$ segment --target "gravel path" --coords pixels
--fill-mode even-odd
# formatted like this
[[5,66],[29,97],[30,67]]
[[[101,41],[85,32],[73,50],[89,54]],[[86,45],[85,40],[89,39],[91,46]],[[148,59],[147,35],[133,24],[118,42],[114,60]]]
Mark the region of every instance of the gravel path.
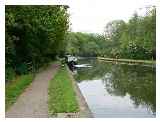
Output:
[[47,102],[48,98],[48,85],[49,81],[53,78],[53,76],[59,67],[58,65],[54,64],[52,64],[45,70],[37,74],[31,85],[27,88],[25,90],[20,96],[17,100],[15,104],[14,103],[6,113],[6,117],[11,118],[21,118],[26,117],[35,118],[39,117],[40,118],[47,118],[48,116],[48,106]]

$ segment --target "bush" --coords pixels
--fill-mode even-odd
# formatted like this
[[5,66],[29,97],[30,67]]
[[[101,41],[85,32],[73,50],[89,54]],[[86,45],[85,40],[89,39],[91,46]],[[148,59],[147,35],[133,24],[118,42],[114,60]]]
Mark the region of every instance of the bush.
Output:
[[10,81],[14,79],[16,74],[15,73],[14,69],[10,67],[9,67],[5,69],[5,73],[6,71],[5,76],[6,80],[5,78],[6,81]]

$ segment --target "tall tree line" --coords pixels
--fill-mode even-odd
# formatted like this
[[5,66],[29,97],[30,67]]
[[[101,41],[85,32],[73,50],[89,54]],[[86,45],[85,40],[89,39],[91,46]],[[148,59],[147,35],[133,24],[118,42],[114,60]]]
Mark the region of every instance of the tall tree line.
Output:
[[[66,51],[67,54],[71,54],[80,56],[93,57],[97,56],[101,54],[103,49],[106,48],[105,45],[105,38],[101,35],[95,34],[91,34],[79,32],[70,32],[67,36],[66,38],[68,43],[67,42]],[[101,53],[100,51],[101,49]]]
[[105,35],[108,41],[112,41],[110,42],[114,45],[113,46],[111,50],[110,53],[112,57],[135,59],[145,59],[149,60],[157,58],[156,57],[156,10],[157,9],[153,8],[144,16],[138,16],[138,14],[136,12],[133,16],[127,23],[122,20],[119,20],[113,21],[107,24],[105,32]]
[[93,34],[77,32],[76,33],[72,32],[68,34],[66,40],[67,38],[68,44],[67,42],[66,52],[72,54],[83,56],[98,56],[112,58],[117,58],[136,59],[151,60],[155,60],[156,56],[156,10],[155,8],[151,8],[147,13],[145,16],[140,16],[136,13],[130,18],[128,22],[126,22],[122,20],[115,20],[110,22],[105,26],[105,30],[103,35],[97,34]]
[[60,54],[64,53],[65,39],[69,25],[69,16],[67,12],[67,10],[68,6],[60,6],[56,5],[58,6],[6,6],[6,11],[5,16],[6,22],[5,26],[6,30],[5,29],[6,37],[5,44],[6,66],[6,80],[7,80],[11,79],[13,75],[18,74],[24,74],[34,70],[35,71],[47,63],[51,60],[52,60],[58,55],[62,55]]

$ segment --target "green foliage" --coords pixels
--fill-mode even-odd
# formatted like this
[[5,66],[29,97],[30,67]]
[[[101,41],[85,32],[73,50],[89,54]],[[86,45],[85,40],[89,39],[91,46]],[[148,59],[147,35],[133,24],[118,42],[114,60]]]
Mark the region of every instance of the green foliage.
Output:
[[73,32],[68,34],[66,40],[68,41],[66,49],[66,53],[73,54],[81,56],[98,56],[112,58],[123,58],[130,59],[151,60],[155,60],[156,56],[156,12],[154,7],[146,16],[138,16],[137,12],[129,20],[127,23],[122,20],[115,20],[108,23],[105,28],[104,35],[81,33],[80,32],[74,33]]
[[16,74],[25,74],[31,70],[29,69],[34,69],[34,71],[56,57],[58,55],[59,55],[63,52],[64,48],[61,48],[65,45],[64,40],[68,27],[68,15],[67,11],[66,6],[60,6],[56,5],[58,6],[6,6],[6,43],[5,47],[6,51],[6,67],[10,67],[15,70]]
[[73,54],[73,55],[86,56],[95,56],[100,55],[98,54],[102,51],[99,50],[105,49],[100,46],[101,43],[103,47],[105,42],[104,40],[105,40],[103,36],[96,34],[90,34],[78,32],[76,33],[71,32],[71,33],[68,34],[66,39],[68,40],[67,46],[66,49],[66,53]]
[[136,14],[130,19],[128,23],[126,23],[126,26],[119,39],[120,43],[121,43],[120,47],[122,51],[121,57],[129,58],[134,59],[149,59],[147,60],[155,59],[156,57],[156,18],[155,9],[153,9],[151,14],[147,15],[143,17],[139,16]]
[[67,70],[66,67],[62,67],[64,68],[60,68],[59,70],[51,81],[50,80],[49,87],[49,91],[48,93],[49,97],[48,104],[49,110],[49,114],[52,115],[56,113],[60,113],[73,112],[77,112],[78,110],[78,104],[76,100],[75,92],[74,92],[72,83],[71,78],[70,78]]
[[138,16],[138,14],[136,12],[133,16],[129,21],[130,22],[126,23],[123,21],[113,21],[107,24],[105,34],[107,39],[109,39],[112,45],[110,48],[112,48],[110,57],[113,58],[122,58],[137,59],[141,59],[148,60],[155,59],[156,48],[155,44],[156,44],[156,20],[155,8],[154,7],[151,11],[151,13],[145,16]]
[[5,96],[6,100],[5,101],[6,109],[8,109],[14,102],[15,104],[15,102],[18,97],[24,90],[32,81],[33,79],[33,75],[31,74],[27,74],[29,75],[22,75],[18,77],[18,78],[13,81],[8,83],[9,84],[6,84]]
[[6,80],[9,81],[13,80],[15,78],[15,74],[16,75],[14,70],[10,67],[9,67],[5,69]]

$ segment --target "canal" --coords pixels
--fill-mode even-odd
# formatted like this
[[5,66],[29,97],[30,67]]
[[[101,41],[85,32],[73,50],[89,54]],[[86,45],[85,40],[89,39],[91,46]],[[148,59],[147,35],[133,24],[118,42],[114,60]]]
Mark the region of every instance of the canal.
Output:
[[75,72],[74,76],[83,95],[94,117],[155,117],[156,115],[156,74],[155,67],[151,66],[136,65],[132,65],[109,62],[99,61],[95,59],[81,59],[83,60],[79,60],[78,64],[88,64],[92,66],[86,67],[78,67]]

